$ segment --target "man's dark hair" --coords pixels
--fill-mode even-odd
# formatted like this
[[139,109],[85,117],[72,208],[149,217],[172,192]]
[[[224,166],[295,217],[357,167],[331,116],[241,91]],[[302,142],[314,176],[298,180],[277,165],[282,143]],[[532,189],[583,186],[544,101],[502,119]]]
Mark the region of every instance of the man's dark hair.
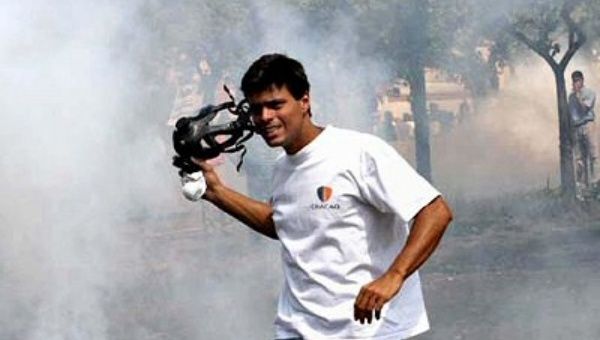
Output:
[[273,86],[280,88],[285,85],[293,97],[297,100],[309,92],[310,86],[302,64],[296,60],[288,57],[282,54],[267,54],[262,56],[251,65],[244,75],[241,82],[241,88],[245,96],[248,97],[270,89]]
[[583,73],[581,71],[577,70],[571,74],[571,77],[573,81],[578,80],[583,80],[584,78]]

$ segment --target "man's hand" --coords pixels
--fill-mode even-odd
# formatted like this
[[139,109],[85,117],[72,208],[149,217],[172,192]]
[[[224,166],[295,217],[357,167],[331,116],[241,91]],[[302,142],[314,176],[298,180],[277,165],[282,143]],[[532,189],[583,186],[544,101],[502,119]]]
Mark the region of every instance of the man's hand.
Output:
[[215,159],[205,161],[197,159],[192,159],[194,163],[198,165],[203,174],[206,184],[206,190],[202,198],[210,202],[225,212],[248,226],[252,229],[272,239],[278,239],[272,216],[273,210],[270,204],[253,199],[238,192],[228,187],[227,184],[222,182],[215,167]]
[[368,284],[362,287],[356,299],[354,307],[354,320],[364,324],[365,320],[370,324],[375,316],[378,321],[380,317],[383,305],[393,298],[399,291],[403,283],[403,279],[401,275],[393,271],[388,271],[379,278]]
[[433,253],[452,218],[452,213],[442,197],[438,196],[427,205],[420,210],[414,218],[414,223],[404,246],[386,273],[381,277],[369,284],[362,287],[355,303],[354,319],[364,323],[365,318],[370,324],[374,311],[376,320],[380,317],[382,306],[400,291],[405,279],[414,273],[429,257]]
[[202,198],[212,202],[215,197],[217,191],[223,184],[213,165],[209,164],[210,161],[196,159],[192,157],[192,161],[199,166],[204,176],[205,181],[207,186],[206,191]]

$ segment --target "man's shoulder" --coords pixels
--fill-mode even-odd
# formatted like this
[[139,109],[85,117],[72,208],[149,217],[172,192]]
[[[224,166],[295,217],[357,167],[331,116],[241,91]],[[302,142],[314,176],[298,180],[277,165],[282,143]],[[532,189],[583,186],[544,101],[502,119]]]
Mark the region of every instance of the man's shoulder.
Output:
[[358,155],[361,162],[386,159],[389,160],[395,159],[398,157],[402,157],[390,144],[378,136],[368,133],[353,130],[337,128],[339,133],[339,138],[336,138],[337,152],[337,158],[352,155]]
[[368,133],[350,129],[331,126],[327,127],[330,128],[333,136],[334,134],[337,141],[347,143],[346,145],[351,145],[361,147],[369,146],[375,144],[387,144],[384,140],[375,135]]

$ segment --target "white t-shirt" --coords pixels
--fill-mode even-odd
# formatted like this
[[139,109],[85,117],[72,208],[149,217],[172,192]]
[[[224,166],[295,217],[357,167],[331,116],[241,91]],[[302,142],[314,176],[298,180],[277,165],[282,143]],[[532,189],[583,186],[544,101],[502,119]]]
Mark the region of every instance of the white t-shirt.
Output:
[[396,339],[409,337],[426,331],[429,327],[418,274],[411,275],[404,283],[400,291],[382,310],[382,318],[369,325],[354,321],[354,303],[361,287],[382,275],[389,267],[404,245],[409,230],[408,223],[421,209],[439,195],[438,191],[412,169],[408,163],[389,145],[375,136],[329,126],[309,144],[293,156],[284,154],[275,163],[272,203],[275,227],[282,245],[282,256],[285,281],[280,297],[275,325],[277,338],[302,337],[308,339]]
[[576,128],[590,122],[593,122],[595,118],[594,108],[596,97],[596,95],[594,91],[584,86],[579,93],[580,98],[578,100],[575,92],[571,92],[568,99],[569,109],[571,116],[572,121]]

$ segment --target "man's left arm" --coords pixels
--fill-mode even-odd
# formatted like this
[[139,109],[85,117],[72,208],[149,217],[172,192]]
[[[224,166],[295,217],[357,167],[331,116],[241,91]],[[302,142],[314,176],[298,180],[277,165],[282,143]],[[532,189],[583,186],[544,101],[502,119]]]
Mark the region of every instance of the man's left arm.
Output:
[[442,197],[440,195],[419,211],[415,217],[412,228],[405,245],[386,273],[374,281],[362,287],[355,303],[354,314],[354,320],[371,323],[373,316],[378,320],[382,307],[398,293],[405,280],[421,266],[430,256],[436,248],[453,217],[450,209]]

